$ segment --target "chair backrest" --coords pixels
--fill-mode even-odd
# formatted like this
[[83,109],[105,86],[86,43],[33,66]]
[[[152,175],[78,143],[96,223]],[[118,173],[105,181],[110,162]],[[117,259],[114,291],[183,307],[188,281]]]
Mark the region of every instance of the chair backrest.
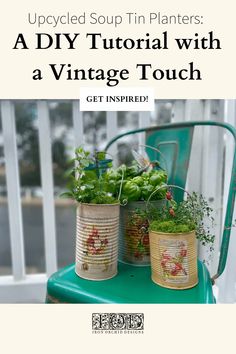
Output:
[[[235,145],[236,147],[236,132],[235,128],[228,124],[211,121],[192,121],[190,122],[186,122],[163,125],[151,127],[143,128],[126,132],[115,137],[106,145],[106,150],[116,141],[128,135],[140,133],[145,133],[146,139],[145,145],[157,148],[161,153],[152,150],[147,148],[146,152],[149,156],[151,160],[157,160],[161,161],[164,155],[169,178],[168,183],[180,186],[180,187],[185,188],[186,181],[192,144],[193,133],[196,126],[215,126],[223,128],[229,131],[233,136]],[[228,195],[227,206],[220,252],[220,257],[217,272],[213,277],[213,280],[220,276],[224,270],[227,258],[230,235],[231,231],[236,189],[236,148],[234,154]],[[175,190],[175,198],[180,201],[183,197],[183,192]]]
[[[168,183],[173,185],[177,185],[183,188],[185,188],[186,181],[191,149],[193,133],[193,127],[178,127],[180,128],[165,129],[161,130],[149,131],[146,134],[146,143],[148,146],[152,146],[158,149],[160,153],[156,152],[148,148],[147,147],[146,151],[148,155],[151,160],[157,160],[161,162],[163,166],[166,165],[167,170],[168,174]],[[177,189],[173,192],[176,200],[181,200],[183,197],[183,192]],[[163,157],[165,158],[165,165],[162,161]]]

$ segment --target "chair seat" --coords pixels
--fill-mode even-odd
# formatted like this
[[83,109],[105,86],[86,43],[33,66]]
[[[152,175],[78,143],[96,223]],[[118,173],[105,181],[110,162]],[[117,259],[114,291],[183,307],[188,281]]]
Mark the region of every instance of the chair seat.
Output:
[[100,281],[91,281],[80,278],[74,273],[75,265],[73,264],[66,267],[53,274],[48,280],[47,289],[47,303],[134,303],[161,303],[215,303],[211,282],[208,270],[202,262],[198,261],[198,271],[199,281],[198,285],[190,289],[184,290],[174,290],[161,287],[155,284],[151,279],[151,270],[149,266],[140,267],[129,265],[122,263],[118,263],[118,275],[111,279]]

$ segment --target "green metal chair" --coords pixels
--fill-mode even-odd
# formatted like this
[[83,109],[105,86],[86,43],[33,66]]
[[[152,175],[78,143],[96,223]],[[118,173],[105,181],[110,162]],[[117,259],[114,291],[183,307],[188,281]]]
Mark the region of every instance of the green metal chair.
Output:
[[[160,287],[152,282],[150,267],[139,267],[125,264],[120,262],[118,265],[118,275],[111,279],[97,282],[85,280],[78,277],[74,271],[74,264],[68,266],[52,275],[48,281],[47,288],[47,297],[46,302],[51,303],[215,303],[212,286],[215,280],[223,273],[226,263],[230,237],[236,190],[236,151],[235,149],[232,167],[225,220],[220,251],[220,255],[218,267],[216,274],[211,278],[206,266],[202,262],[198,261],[198,269],[199,281],[198,285],[191,289],[183,290],[173,290]],[[117,136],[108,143],[106,149],[123,137],[139,133],[145,133],[145,145],[154,146],[164,154],[166,159],[169,176],[169,183],[185,187],[194,130],[195,126],[214,126],[225,129],[231,133],[236,146],[236,130],[231,125],[210,121],[200,121],[196,122],[186,122],[152,127],[135,130]],[[152,160],[158,159],[158,153],[149,149],[147,152]],[[178,199],[184,198],[180,191],[174,197]]]

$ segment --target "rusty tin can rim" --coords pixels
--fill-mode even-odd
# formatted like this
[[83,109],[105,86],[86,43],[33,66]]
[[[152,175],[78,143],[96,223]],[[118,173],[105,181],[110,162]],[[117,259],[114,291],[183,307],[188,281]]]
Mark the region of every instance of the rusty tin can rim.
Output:
[[96,206],[102,206],[100,207],[105,206],[120,206],[120,203],[103,204],[93,203],[81,203],[77,202],[77,206],[82,205],[84,205],[89,206],[87,205]]
[[187,232],[171,233],[164,232],[160,231],[157,231],[149,230],[149,234],[152,233],[160,235],[176,236],[184,235],[195,234],[196,234],[196,230],[189,231]]

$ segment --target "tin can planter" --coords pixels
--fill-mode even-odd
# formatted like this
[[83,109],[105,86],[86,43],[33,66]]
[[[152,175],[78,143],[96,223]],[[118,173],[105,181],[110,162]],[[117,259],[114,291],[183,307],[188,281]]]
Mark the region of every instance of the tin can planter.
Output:
[[197,262],[197,245],[195,231],[184,233],[165,233],[153,231],[150,231],[149,235],[150,239],[151,268],[152,272],[152,280],[160,286],[172,289],[186,289],[194,287],[198,283]]
[[85,279],[92,280],[104,280],[114,277],[117,273],[118,247],[119,219],[120,204],[85,204],[81,203],[77,208],[76,239],[76,264],[75,271],[77,275]]
[[[148,229],[149,227],[149,223],[147,217],[141,214],[146,211],[146,201],[138,201],[136,202],[130,202],[125,206],[121,207],[120,217],[119,240],[119,260],[125,263],[140,266],[145,266],[150,265],[150,256],[149,233]],[[158,208],[158,206],[162,205],[162,201],[150,202]]]

